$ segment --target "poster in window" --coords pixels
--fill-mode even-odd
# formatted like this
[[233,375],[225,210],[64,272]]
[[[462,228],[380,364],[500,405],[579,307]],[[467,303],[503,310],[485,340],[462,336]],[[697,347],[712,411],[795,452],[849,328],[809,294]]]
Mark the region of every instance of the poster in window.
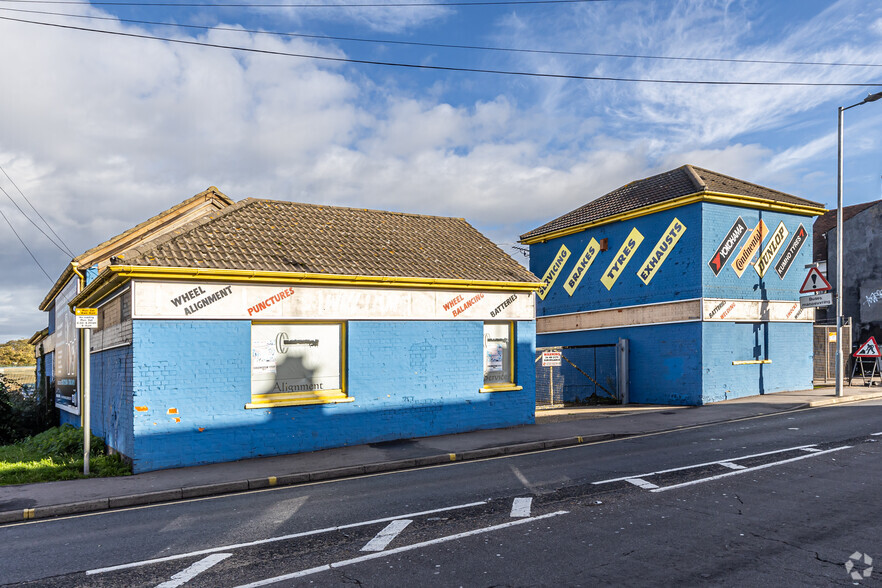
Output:
[[271,401],[275,395],[300,396],[342,390],[342,324],[253,324],[251,340],[251,389],[253,401]]
[[513,383],[513,379],[511,371],[512,363],[511,323],[507,322],[494,323],[486,322],[484,326],[484,384],[489,386],[496,385],[501,385]]
[[71,279],[56,297],[54,302],[55,324],[54,338],[55,342],[54,360],[55,404],[57,408],[75,414],[79,414],[79,403],[77,385],[78,345],[78,333],[75,327],[75,315],[71,313],[68,304],[78,292],[78,283],[77,279]]

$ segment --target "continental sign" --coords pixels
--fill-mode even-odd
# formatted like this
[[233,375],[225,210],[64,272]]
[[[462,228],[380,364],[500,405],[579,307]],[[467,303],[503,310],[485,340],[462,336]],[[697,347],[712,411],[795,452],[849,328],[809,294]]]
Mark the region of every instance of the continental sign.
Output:
[[543,286],[537,293],[540,299],[544,300],[547,294],[557,279],[570,256],[570,252],[565,245],[562,245],[555,258],[549,266],[542,278]]
[[643,236],[635,227],[630,233],[603,274],[601,281],[606,288],[610,290],[617,280],[635,253],[637,249],[643,240]]
[[751,260],[760,248],[763,241],[768,233],[768,229],[761,219],[731,265],[739,278],[740,278],[749,265]]
[[571,297],[574,293],[585,274],[592,264],[600,250],[599,244],[594,237],[592,238],[585,249],[566,281],[564,288]]
[[783,245],[785,240],[789,233],[782,221],[772,234],[769,241],[763,249],[754,267],[754,268],[761,279],[770,266],[772,262]]
[[725,236],[710,261],[708,261],[708,265],[717,277],[719,275],[726,264],[737,246],[748,231],[747,226],[740,215]]
[[637,274],[647,286],[658,271],[687,228],[675,217],[645,261]]
[[807,231],[801,223],[783,252],[781,257],[775,266],[775,270],[781,280],[783,280],[800,250],[807,240]]

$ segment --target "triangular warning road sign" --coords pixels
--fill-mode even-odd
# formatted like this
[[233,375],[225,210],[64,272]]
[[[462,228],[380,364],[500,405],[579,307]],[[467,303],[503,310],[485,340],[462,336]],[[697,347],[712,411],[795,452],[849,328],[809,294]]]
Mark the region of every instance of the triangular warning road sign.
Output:
[[871,336],[853,355],[855,357],[882,357],[882,353],[880,353],[879,347],[874,337]]
[[811,267],[799,292],[803,294],[823,292],[833,289],[831,285],[816,267]]

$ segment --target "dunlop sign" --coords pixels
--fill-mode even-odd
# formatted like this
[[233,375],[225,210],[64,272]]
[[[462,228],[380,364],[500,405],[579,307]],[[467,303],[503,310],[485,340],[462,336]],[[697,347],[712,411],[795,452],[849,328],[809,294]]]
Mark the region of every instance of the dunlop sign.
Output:
[[807,240],[807,231],[801,223],[775,266],[775,271],[783,281],[785,276],[800,250]]
[[538,292],[539,299],[544,300],[547,294],[557,279],[570,256],[570,251],[563,244],[554,259],[546,271],[542,278],[543,285]]
[[674,218],[645,261],[637,274],[644,283],[648,285],[684,233],[687,228],[676,218]]
[[759,249],[763,241],[768,233],[768,229],[761,219],[731,265],[739,278],[743,275],[751,260]]
[[747,225],[740,215],[729,230],[717,249],[713,257],[708,261],[708,265],[717,277],[719,275],[726,264],[737,246],[748,231]]
[[769,241],[763,250],[754,268],[761,279],[770,266],[784,242],[789,233],[782,221],[772,234]]
[[633,256],[639,246],[643,240],[643,235],[634,227],[616,254],[614,259],[606,269],[601,281],[608,290],[610,290],[621,274]]
[[592,264],[600,250],[599,244],[594,237],[592,238],[577,262],[575,267],[568,277],[563,287],[571,297],[572,296],[585,274]]

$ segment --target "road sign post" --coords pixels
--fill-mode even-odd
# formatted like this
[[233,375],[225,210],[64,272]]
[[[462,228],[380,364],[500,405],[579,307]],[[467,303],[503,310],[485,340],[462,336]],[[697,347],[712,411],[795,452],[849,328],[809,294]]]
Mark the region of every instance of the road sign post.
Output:
[[90,339],[91,329],[98,327],[98,314],[96,308],[77,308],[75,312],[76,316],[76,328],[82,330],[82,340],[84,348],[81,389],[81,408],[83,416],[84,451],[84,465],[83,472],[85,476],[90,474],[90,465],[91,436],[90,427]]

